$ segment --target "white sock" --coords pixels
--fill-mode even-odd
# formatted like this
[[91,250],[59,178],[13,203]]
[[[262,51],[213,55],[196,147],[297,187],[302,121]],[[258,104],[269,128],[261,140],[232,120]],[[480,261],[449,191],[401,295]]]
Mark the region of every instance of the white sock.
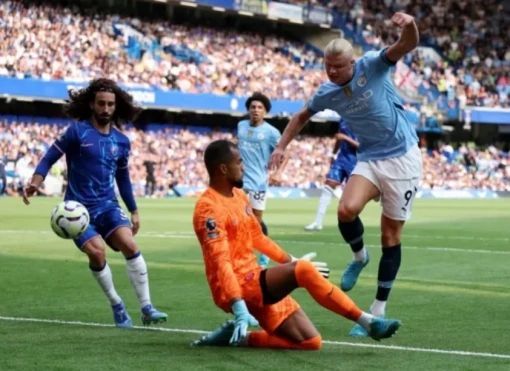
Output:
[[363,312],[359,319],[356,322],[366,330],[369,331],[370,329],[370,324],[372,321],[374,317],[370,314],[365,312]]
[[315,222],[317,226],[322,226],[322,224],[323,218],[331,201],[333,195],[333,191],[329,186],[325,186],[322,190],[322,192],[319,201],[319,205],[317,211]]
[[139,300],[141,308],[151,303],[149,290],[148,275],[147,267],[144,258],[139,251],[135,256],[135,257],[130,259],[126,259],[126,267],[129,278],[135,290],[135,292]]
[[363,247],[360,251],[352,253],[354,254],[354,260],[357,261],[365,261],[367,257],[367,255],[365,247]]
[[118,304],[122,301],[116,291],[114,287],[111,269],[110,269],[109,265],[105,262],[105,266],[101,271],[97,271],[91,270],[92,274],[97,281],[109,300],[112,306]]
[[384,301],[380,301],[376,299],[375,299],[371,307],[370,308],[371,314],[375,316],[376,317],[380,317],[385,314],[386,303],[388,302]]

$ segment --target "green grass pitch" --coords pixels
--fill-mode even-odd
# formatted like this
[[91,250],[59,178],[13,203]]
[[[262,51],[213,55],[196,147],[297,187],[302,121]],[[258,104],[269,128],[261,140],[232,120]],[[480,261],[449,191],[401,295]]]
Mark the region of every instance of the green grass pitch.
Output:
[[[402,320],[403,325],[395,338],[381,342],[353,339],[346,336],[352,324],[320,307],[301,289],[293,294],[320,330],[326,343],[320,352],[311,352],[218,348],[189,349],[190,341],[200,336],[199,331],[212,330],[229,318],[213,305],[204,275],[200,249],[193,234],[191,222],[194,199],[154,200],[139,200],[142,228],[136,239],[148,264],[152,301],[159,309],[169,314],[169,321],[154,331],[141,329],[123,330],[112,327],[113,321],[108,303],[88,270],[86,257],[77,250],[71,242],[60,239],[50,231],[49,220],[51,209],[60,199],[35,198],[29,208],[19,199],[1,198],[0,204],[0,370],[123,370],[343,370],[510,370],[510,200],[416,200],[412,221],[407,224],[403,239],[403,257],[401,269],[390,298],[387,315]],[[313,251],[332,268],[331,281],[337,283],[352,254],[342,241],[336,226],[335,205],[330,205],[323,232],[306,233],[302,227],[313,220],[318,200],[272,200],[268,201],[265,219],[271,236],[290,253],[298,255]],[[380,250],[378,228],[381,206],[372,202],[362,214],[366,233],[365,240],[373,259],[350,296],[366,310],[374,298]],[[123,257],[108,249],[107,258],[112,269],[117,290],[124,300],[136,325],[141,325],[137,300],[128,280]]]

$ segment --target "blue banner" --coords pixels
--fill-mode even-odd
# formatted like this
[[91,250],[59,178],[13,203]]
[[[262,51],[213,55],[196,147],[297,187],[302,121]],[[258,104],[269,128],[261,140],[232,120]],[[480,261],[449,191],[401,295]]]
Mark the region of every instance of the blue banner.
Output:
[[303,21],[307,22],[319,24],[326,24],[330,25],[333,24],[333,16],[332,12],[327,9],[307,6],[303,7]]
[[[229,9],[233,9],[234,7],[234,0],[191,0],[192,1],[198,4],[203,5],[221,7]],[[189,1],[191,1],[190,0],[186,0]]]
[[[133,85],[119,84],[131,94],[136,102],[144,107],[166,109],[170,108],[194,111],[204,111],[228,113],[246,113],[245,103],[246,97],[227,95],[183,93],[179,91],[156,88],[149,88]],[[48,81],[35,79],[20,79],[4,77],[0,77],[0,95],[45,100],[68,100],[68,90],[84,88],[88,83],[77,83],[59,80]],[[471,122],[477,123],[510,124],[510,109],[502,109],[478,107],[471,107],[463,110],[463,118],[469,117]],[[299,111],[305,103],[300,101],[280,100],[273,100],[271,114],[289,116]],[[314,117],[336,121],[340,118],[337,113],[330,110],[326,110],[315,115]]]
[[[228,95],[200,94],[183,93],[179,91],[148,88],[119,84],[131,94],[136,102],[146,107],[153,108],[172,108],[185,110],[236,113],[246,113],[245,102],[246,98]],[[68,90],[84,88],[88,83],[75,83],[58,80],[48,81],[33,79],[20,79],[0,77],[0,95],[49,100],[63,100],[68,99]],[[303,106],[304,102],[284,100],[273,100],[271,114],[290,115],[300,110]],[[332,119],[337,120],[338,116]]]
[[510,109],[499,108],[479,107],[467,107],[462,110],[462,118],[466,121],[473,123],[494,124],[506,125],[510,124]]

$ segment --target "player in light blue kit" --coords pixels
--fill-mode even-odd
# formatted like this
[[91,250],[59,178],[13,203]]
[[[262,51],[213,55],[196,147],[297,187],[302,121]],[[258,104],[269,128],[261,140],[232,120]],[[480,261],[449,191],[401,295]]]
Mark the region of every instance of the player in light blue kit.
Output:
[[[268,186],[268,173],[267,168],[270,156],[281,137],[280,132],[275,128],[264,120],[264,116],[270,111],[271,107],[270,101],[265,95],[258,93],[254,93],[246,102],[246,108],[249,113],[249,120],[240,121],[237,128],[238,146],[245,170],[243,177],[244,189],[249,198],[254,214],[261,225],[264,234],[268,236],[268,230],[266,225],[263,220],[263,213],[266,207],[266,194]],[[259,255],[259,265],[265,268],[269,262],[269,258],[263,254]],[[285,165],[286,159],[283,164],[279,169],[280,171]]]
[[[305,124],[315,113],[327,109],[335,110],[346,122],[358,139],[358,162],[347,183],[338,208],[338,223],[340,232],[353,251],[354,258],[343,274],[340,287],[346,292],[353,288],[362,270],[369,262],[369,256],[364,247],[363,238],[364,229],[359,215],[369,201],[380,197],[382,206],[381,229],[382,256],[379,264],[377,296],[370,308],[372,314],[378,317],[384,316],[388,297],[401,263],[401,236],[404,224],[411,216],[412,203],[417,191],[422,169],[422,160],[415,129],[405,113],[390,76],[390,67],[419,45],[419,32],[412,16],[402,13],[395,13],[391,20],[394,25],[403,29],[399,39],[395,44],[380,51],[370,51],[357,60],[353,59],[353,47],[344,39],[336,39],[330,42],[325,50],[325,68],[330,81],[322,84],[306,106],[291,119],[270,161],[270,170],[276,168],[285,156],[284,150]],[[367,336],[366,331],[357,326],[350,331],[350,336]]]
[[347,181],[357,162],[357,156],[356,154],[359,144],[344,120],[340,118],[339,125],[339,131],[335,136],[335,146],[332,151],[334,160],[332,161],[330,169],[326,176],[326,180],[320,198],[315,221],[305,227],[306,231],[322,230],[322,221],[333,196],[336,196],[335,191],[344,181]]
[[[105,259],[105,251],[101,236],[114,251],[121,251],[126,260],[127,273],[140,303],[142,323],[146,325],[166,321],[167,315],[155,309],[150,298],[147,267],[133,237],[140,227],[139,216],[131,185],[128,167],[130,152],[130,143],[128,138],[115,127],[135,119],[141,110],[132,104],[133,98],[109,79],[98,79],[91,82],[88,87],[77,92],[70,92],[70,101],[65,108],[66,113],[78,121],[68,127],[63,135],[54,142],[38,165],[30,183],[24,190],[24,203],[29,205],[28,198],[34,195],[43,182],[48,172],[56,161],[65,153],[68,171],[68,185],[64,199],[78,201],[88,209],[90,216],[90,225],[81,237],[73,241],[77,247],[88,256],[91,272],[110,301],[116,326],[125,328],[132,327],[132,321],[114,287],[111,270]],[[131,215],[131,222],[120,206],[115,195],[114,180],[116,180],[120,194]]]

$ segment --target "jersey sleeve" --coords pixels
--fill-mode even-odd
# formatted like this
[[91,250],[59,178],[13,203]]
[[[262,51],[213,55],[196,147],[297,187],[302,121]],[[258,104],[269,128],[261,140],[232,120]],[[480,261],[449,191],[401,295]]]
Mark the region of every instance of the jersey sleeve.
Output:
[[[287,263],[289,255],[277,244],[268,237],[263,234],[261,226],[251,210],[249,227],[250,229],[250,235],[252,236],[252,240],[254,248],[260,252],[266,255],[272,260],[282,264]],[[251,208],[248,197],[243,192],[242,197],[245,199],[246,207]]]
[[44,179],[51,168],[63,155],[67,153],[74,148],[79,145],[76,124],[73,124],[68,127],[61,136],[52,145],[45,154],[35,169],[34,174],[41,175]]
[[389,60],[386,54],[387,48],[379,51],[369,51],[362,57],[368,67],[370,72],[376,74],[383,74],[388,73],[391,67],[395,67],[396,63]]
[[117,162],[117,170],[115,176],[120,195],[125,204],[129,211],[129,212],[133,212],[137,210],[137,206],[132,187],[128,165],[129,165],[130,148],[130,144],[128,140],[126,147],[122,149],[123,153],[121,153]]
[[274,128],[271,133],[270,140],[270,147],[271,151],[274,151],[281,138],[281,133],[275,128]]
[[127,168],[129,163],[129,159],[131,155],[131,146],[129,140],[126,145],[124,149],[123,147],[122,153],[121,153],[117,162],[117,167],[118,169],[122,169]]
[[226,228],[224,218],[212,202],[208,201],[204,202],[200,202],[196,205],[193,219],[194,231],[200,243],[204,260],[207,266],[217,273],[220,287],[225,297],[229,301],[238,297],[242,297],[242,293],[240,285],[235,275],[230,257],[231,256]]

